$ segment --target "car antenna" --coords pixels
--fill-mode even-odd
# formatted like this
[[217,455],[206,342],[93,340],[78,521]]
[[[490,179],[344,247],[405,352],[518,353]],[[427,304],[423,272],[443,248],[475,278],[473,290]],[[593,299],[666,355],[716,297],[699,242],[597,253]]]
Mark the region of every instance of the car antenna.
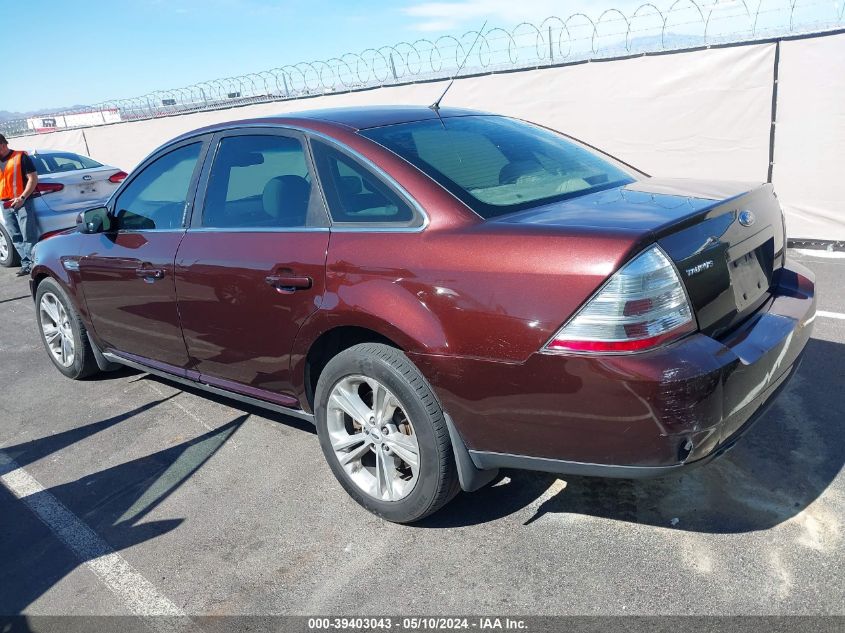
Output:
[[429,106],[437,115],[440,119],[439,111],[440,107],[440,103],[450,89],[456,78],[463,68],[469,56],[476,44],[486,26],[487,21],[485,20],[472,45],[466,54],[462,62],[450,79],[449,83],[440,96],[434,103]]

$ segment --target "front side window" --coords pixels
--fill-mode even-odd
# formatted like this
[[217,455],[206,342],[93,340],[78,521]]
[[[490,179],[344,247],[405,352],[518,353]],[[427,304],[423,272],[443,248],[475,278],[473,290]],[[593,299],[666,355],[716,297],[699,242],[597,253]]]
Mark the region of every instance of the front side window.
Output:
[[312,182],[303,146],[298,138],[274,135],[244,135],[223,138],[220,142],[212,166],[206,192],[201,226],[212,228],[282,228],[314,226],[326,226],[325,212]]
[[334,223],[381,224],[405,226],[418,225],[420,221],[411,208],[402,198],[370,171],[347,155],[324,143],[314,140],[312,144],[315,159],[332,218]]
[[190,185],[202,146],[200,141],[172,151],[149,164],[138,174],[116,200],[114,214],[118,230],[156,230],[180,228],[183,222],[183,216]]
[[413,164],[456,196],[484,218],[488,218],[633,182],[634,178],[621,166],[553,132],[524,122],[497,116],[464,116],[420,121],[363,130],[361,134],[375,141]]

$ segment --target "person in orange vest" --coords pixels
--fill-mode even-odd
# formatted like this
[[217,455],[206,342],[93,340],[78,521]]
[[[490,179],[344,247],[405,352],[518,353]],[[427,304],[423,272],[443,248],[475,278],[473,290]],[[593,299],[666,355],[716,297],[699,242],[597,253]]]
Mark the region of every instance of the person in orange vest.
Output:
[[38,238],[37,222],[29,198],[35,190],[38,182],[36,169],[32,160],[24,151],[9,150],[6,137],[0,134],[0,201],[2,201],[3,221],[21,260],[21,267],[16,276],[29,275],[31,266],[31,251]]

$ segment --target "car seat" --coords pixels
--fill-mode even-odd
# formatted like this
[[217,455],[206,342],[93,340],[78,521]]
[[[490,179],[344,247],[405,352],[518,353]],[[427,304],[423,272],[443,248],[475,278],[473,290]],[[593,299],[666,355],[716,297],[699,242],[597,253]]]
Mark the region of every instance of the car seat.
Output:
[[264,186],[262,200],[265,213],[273,219],[272,226],[289,227],[305,226],[308,210],[311,186],[309,182],[303,177],[294,175],[286,175],[273,178]]

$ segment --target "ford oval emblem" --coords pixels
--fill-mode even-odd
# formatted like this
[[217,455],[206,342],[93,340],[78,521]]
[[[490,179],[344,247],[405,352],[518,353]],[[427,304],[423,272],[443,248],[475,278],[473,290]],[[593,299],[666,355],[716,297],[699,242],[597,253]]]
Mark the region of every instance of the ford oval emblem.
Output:
[[755,216],[753,212],[749,210],[741,210],[738,216],[738,219],[740,224],[747,227],[753,225],[755,221]]

